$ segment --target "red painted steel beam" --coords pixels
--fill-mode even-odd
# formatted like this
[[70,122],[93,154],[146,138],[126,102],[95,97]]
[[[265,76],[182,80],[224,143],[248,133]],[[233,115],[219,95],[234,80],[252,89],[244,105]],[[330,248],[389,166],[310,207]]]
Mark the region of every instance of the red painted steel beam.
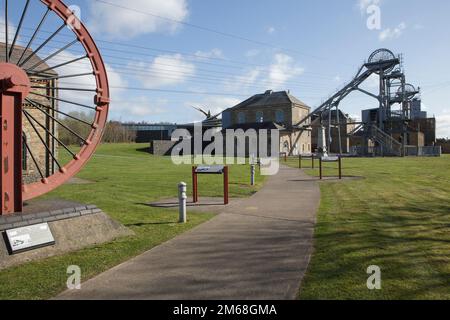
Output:
[[22,211],[23,191],[22,166],[22,104],[30,89],[30,82],[26,73],[20,68],[15,65],[8,63],[0,63],[0,97],[1,139],[0,163],[1,177],[0,183],[1,195],[1,207],[0,214],[4,215]]

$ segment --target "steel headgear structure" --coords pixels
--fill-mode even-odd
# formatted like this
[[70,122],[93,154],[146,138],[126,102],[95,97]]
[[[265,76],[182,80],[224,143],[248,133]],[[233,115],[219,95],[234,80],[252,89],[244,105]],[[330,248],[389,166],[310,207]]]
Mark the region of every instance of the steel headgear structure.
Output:
[[[109,106],[109,91],[107,73],[99,51],[93,39],[86,28],[74,14],[61,0],[15,1],[4,0],[4,29],[1,33],[4,38],[4,51],[1,55],[0,71],[1,161],[1,215],[22,211],[22,202],[40,196],[60,186],[81,170],[93,154],[101,139],[106,122]],[[23,132],[25,122],[33,134],[36,142],[41,144],[40,148],[45,151],[54,167],[53,171],[43,170],[35,151],[36,145],[27,141]],[[28,182],[23,182],[23,158],[25,151],[35,166],[38,178]],[[50,122],[68,135],[73,135],[80,147],[74,148],[65,144],[56,131],[48,126]],[[12,11],[19,19],[15,32],[11,34],[12,26],[8,19]],[[55,32],[44,31],[43,27],[50,19],[54,20],[52,24],[60,26]],[[63,121],[63,117],[86,127],[82,130],[76,130]],[[91,119],[74,116],[73,110],[81,113],[84,110],[90,111]],[[25,27],[26,19],[32,20],[30,29]],[[68,81],[72,87],[65,87],[62,81]],[[30,111],[41,113],[41,118]],[[17,11],[12,10],[12,6],[19,7]],[[42,123],[42,119],[46,119],[47,123]],[[82,82],[75,85],[74,81]],[[41,37],[46,32],[48,36]],[[29,111],[23,105],[28,105]],[[48,101],[48,105],[41,102]],[[39,9],[42,13],[39,17]]]
[[[315,118],[319,118],[321,123],[327,123],[329,135],[327,139],[329,145],[331,142],[331,126],[341,127],[339,116],[340,105],[343,100],[353,92],[358,91],[371,97],[377,100],[379,104],[379,108],[378,123],[354,123],[359,125],[350,135],[362,130],[367,139],[372,139],[384,147],[384,150],[396,155],[401,155],[405,143],[408,130],[408,124],[411,119],[410,109],[411,107],[410,102],[421,91],[410,84],[406,83],[406,77],[402,69],[402,64],[401,57],[395,55],[392,51],[382,48],[375,51],[369,56],[368,61],[361,66],[355,77],[340,90],[335,93],[295,126],[302,130],[306,130],[310,128],[311,120]],[[375,94],[365,90],[360,86],[366,81],[373,75],[379,76],[379,93]],[[392,133],[400,133],[403,137],[403,144],[392,138]],[[338,138],[340,153],[342,153],[341,138],[341,130],[338,130],[339,138]],[[336,123],[332,124],[331,114],[334,109],[336,113]],[[399,105],[401,110],[393,110],[393,105]]]

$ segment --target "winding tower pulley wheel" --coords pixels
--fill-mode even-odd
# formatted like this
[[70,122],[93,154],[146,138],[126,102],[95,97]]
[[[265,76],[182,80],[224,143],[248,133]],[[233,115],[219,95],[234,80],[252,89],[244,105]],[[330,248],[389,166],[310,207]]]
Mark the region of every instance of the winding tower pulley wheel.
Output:
[[23,201],[37,197],[53,190],[63,184],[80,171],[92,156],[101,139],[106,124],[109,107],[109,89],[106,69],[99,51],[93,39],[80,19],[60,0],[0,0],[4,20],[0,20],[0,88],[1,102],[0,106],[1,126],[1,214],[8,214],[21,211]]
[[405,84],[404,89],[400,86],[397,91],[397,95],[400,97],[403,97],[403,95],[405,99],[409,101],[413,99],[417,94],[418,92],[414,85],[410,84]]
[[[369,56],[368,63],[372,65],[378,65],[383,68],[383,73],[387,74],[391,72],[395,67],[398,63],[390,63],[396,60],[396,57],[393,52],[388,49],[382,48],[375,51]],[[376,70],[375,73],[380,74],[380,70]]]

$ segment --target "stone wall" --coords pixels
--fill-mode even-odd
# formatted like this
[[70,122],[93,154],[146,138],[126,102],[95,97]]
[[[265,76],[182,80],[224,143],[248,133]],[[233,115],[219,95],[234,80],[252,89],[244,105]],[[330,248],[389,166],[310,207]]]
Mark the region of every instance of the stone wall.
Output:
[[154,140],[150,142],[150,154],[158,156],[167,156],[171,155],[171,154],[173,147],[178,143],[168,140]]
[[[82,206],[75,208],[58,210],[46,212],[27,214],[21,214],[5,216],[0,216],[0,232],[3,237],[0,237],[0,270],[32,261],[46,258],[78,250],[86,247],[109,242],[120,237],[134,235],[134,232],[113,220],[99,209],[94,206]],[[55,240],[55,244],[50,246],[39,248],[33,250],[15,254],[11,254],[5,239],[5,230],[13,229],[30,225],[40,224],[45,222],[49,223],[49,226]]]

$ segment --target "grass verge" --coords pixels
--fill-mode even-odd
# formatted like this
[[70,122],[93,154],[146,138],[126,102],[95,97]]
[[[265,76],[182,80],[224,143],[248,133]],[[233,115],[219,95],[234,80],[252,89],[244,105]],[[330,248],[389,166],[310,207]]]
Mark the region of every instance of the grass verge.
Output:
[[[93,158],[77,177],[94,182],[90,184],[68,184],[45,196],[47,199],[58,198],[96,205],[113,218],[134,231],[137,235],[119,239],[113,242],[88,248],[75,252],[34,262],[0,271],[0,299],[44,299],[51,298],[65,289],[67,278],[66,270],[69,265],[79,265],[82,270],[82,280],[84,281],[120,263],[138,255],[212,218],[213,214],[201,213],[190,213],[188,224],[182,225],[177,223],[178,215],[177,211],[149,207],[145,204],[164,198],[172,198],[177,196],[177,185],[181,180],[191,184],[191,166],[176,166],[172,164],[170,157],[153,157],[146,152],[147,145],[133,144],[107,144],[101,146]],[[259,179],[256,187],[249,187],[250,175],[249,167],[245,165],[235,165],[230,168],[230,197],[244,197],[249,196],[262,186],[263,178]],[[223,190],[221,176],[202,176],[199,191],[202,196],[221,197]]]
[[[362,176],[366,179],[344,182],[325,182],[320,184],[322,195],[315,235],[315,250],[306,276],[299,294],[300,299],[450,299],[450,156],[444,156],[440,158],[390,158],[368,159],[343,159],[344,175],[351,176]],[[370,265],[380,266],[382,273],[382,289],[373,291],[367,289],[366,283],[369,276],[366,271]],[[336,176],[335,164],[326,164],[325,175]],[[307,174],[318,176],[318,170],[306,169]],[[288,164],[294,167],[298,166],[298,161],[290,160]]]

